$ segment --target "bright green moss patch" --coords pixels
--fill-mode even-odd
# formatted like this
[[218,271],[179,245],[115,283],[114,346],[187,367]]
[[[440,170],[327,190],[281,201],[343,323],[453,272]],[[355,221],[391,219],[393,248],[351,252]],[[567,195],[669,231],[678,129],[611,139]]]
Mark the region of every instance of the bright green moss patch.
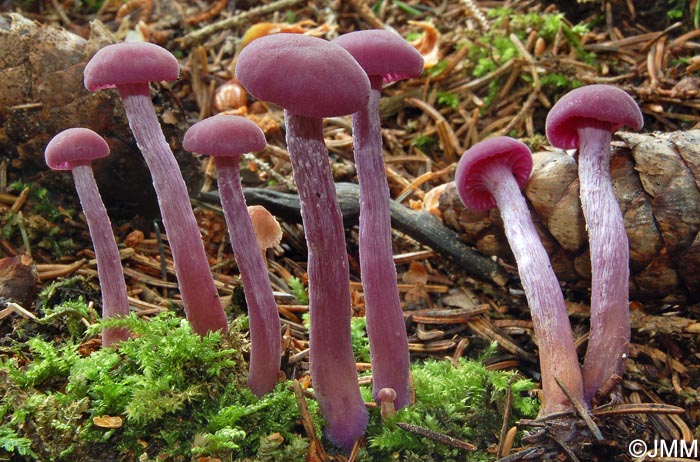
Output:
[[[129,327],[133,338],[112,349],[96,349],[90,339],[102,330],[98,323],[85,327],[84,320],[97,317],[79,295],[71,300],[62,299],[75,285],[62,283],[41,293],[43,319],[24,321],[0,350],[0,394],[0,460],[55,461],[186,461],[210,458],[241,461],[304,462],[309,443],[301,423],[291,381],[280,383],[273,392],[258,400],[245,386],[247,365],[242,354],[245,322],[234,322],[229,335],[215,333],[203,338],[193,332],[185,320],[169,312],[144,320],[135,316],[107,322],[111,326]],[[382,422],[377,408],[372,410],[366,447],[361,449],[360,460],[375,461],[441,460],[445,461],[488,460],[486,448],[494,445],[502,423],[504,396],[509,388],[513,393],[514,419],[534,416],[538,405],[528,393],[535,385],[512,372],[488,371],[481,360],[460,360],[457,367],[445,360],[426,360],[412,365],[417,404],[399,412],[390,422]],[[395,422],[409,423],[475,444],[480,451],[469,453],[399,429]],[[355,317],[352,324],[353,343],[358,361],[370,361],[364,319]],[[324,427],[314,400],[307,401],[318,432]],[[366,401],[372,401],[370,385],[361,387]]]
[[[489,371],[481,361],[461,359],[457,368],[448,360],[429,360],[419,364],[414,364],[411,369],[416,393],[416,404],[398,412],[390,422],[382,424],[377,417],[373,416],[368,434],[368,451],[373,461],[388,461],[392,460],[411,461],[438,460],[442,461],[493,460],[492,455],[485,452],[487,448],[496,444],[502,421],[506,390],[511,388],[513,399],[513,423],[520,418],[534,418],[539,407],[537,401],[527,393],[534,388],[534,383],[512,372],[498,371]],[[428,438],[415,435],[396,426],[395,422],[409,423],[474,444],[479,448],[476,452],[469,452],[444,445]]]
[[[246,365],[241,354],[241,334],[235,331],[228,335],[212,334],[203,338],[193,333],[187,322],[170,314],[162,314],[148,321],[133,317],[109,324],[128,326],[136,338],[123,343],[116,349],[100,349],[84,355],[77,341],[54,342],[35,337],[4,352],[0,368],[6,379],[1,386],[4,397],[0,410],[0,458],[22,455],[28,460],[191,460],[197,456],[236,459],[255,456],[270,435],[279,434],[275,448],[266,443],[267,460],[275,460],[274,453],[284,454],[285,460],[303,460],[304,448],[302,444],[295,400],[288,383],[280,385],[275,392],[259,400],[245,388]],[[104,428],[95,424],[93,418],[107,415],[123,419],[119,428]]]

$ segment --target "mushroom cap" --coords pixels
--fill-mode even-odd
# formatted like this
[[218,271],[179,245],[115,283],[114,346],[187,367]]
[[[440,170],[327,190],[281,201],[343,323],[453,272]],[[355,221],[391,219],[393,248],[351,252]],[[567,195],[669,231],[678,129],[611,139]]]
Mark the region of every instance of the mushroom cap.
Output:
[[485,179],[492,167],[503,165],[511,170],[521,190],[526,185],[533,166],[531,151],[524,143],[506,136],[497,136],[477,143],[463,154],[458,164],[455,176],[455,181],[458,193],[465,206],[473,210],[484,211],[496,207],[496,201],[489,189],[489,185]]
[[423,58],[416,48],[411,45],[396,33],[388,30],[362,30],[348,33],[335,38],[332,42],[346,49],[356,60],[369,76],[376,75],[381,77],[384,84],[408,78],[419,77],[425,67]]
[[551,145],[564,149],[576,149],[579,145],[578,128],[593,124],[607,126],[612,133],[622,126],[627,126],[635,130],[640,130],[643,126],[643,116],[635,100],[620,88],[602,84],[594,84],[572,90],[560,98],[548,114],[546,121],[546,134]]
[[245,153],[264,149],[266,145],[266,139],[264,134],[257,124],[242,116],[228,115],[221,114],[210,117],[200,121],[191,126],[186,132],[183,139],[183,148],[188,151],[211,156],[220,156],[237,157]]
[[154,44],[146,42],[124,42],[106,46],[98,51],[87,64],[84,70],[84,85],[90,92],[125,84],[147,83],[153,81],[169,81],[176,80],[179,75],[179,64],[176,58],[166,49]]
[[253,41],[241,51],[236,66],[236,77],[250,93],[258,99],[271,102],[280,106],[295,114],[311,118],[333,117],[355,113],[367,104],[370,90],[368,77],[350,53],[341,47],[319,38],[298,34],[280,33],[259,38]]
[[283,235],[281,227],[277,220],[264,206],[257,205],[247,207],[258,245],[261,250],[272,248],[280,243]]
[[92,160],[108,156],[110,151],[107,143],[102,137],[90,129],[84,128],[71,128],[63,131],[56,135],[47,145],[45,149],[45,160],[48,166],[54,170],[70,170],[76,165],[90,163]]

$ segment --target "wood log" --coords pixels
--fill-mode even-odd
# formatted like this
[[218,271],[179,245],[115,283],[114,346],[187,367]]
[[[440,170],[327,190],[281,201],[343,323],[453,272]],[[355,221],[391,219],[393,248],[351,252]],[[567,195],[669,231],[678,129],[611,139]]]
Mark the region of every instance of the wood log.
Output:
[[[110,147],[111,155],[94,163],[95,174],[103,198],[112,213],[122,208],[126,217],[135,210],[148,215],[157,214],[157,203],[152,189],[150,176],[130,130],[118,93],[114,89],[90,93],[83,87],[83,70],[87,62],[98,49],[116,41],[104,25],[95,20],[87,39],[61,28],[42,25],[12,13],[0,16],[0,61],[0,150],[8,155],[12,161],[12,168],[22,172],[25,179],[47,169],[44,162],[44,149],[49,140],[60,131],[74,127],[88,127],[105,138]],[[190,189],[198,190],[202,179],[195,158],[181,148],[181,137],[187,127],[187,121],[176,97],[168,87],[161,87],[154,94],[154,103],[167,140],[171,145]],[[56,190],[63,181],[65,191],[73,191],[69,175],[50,172],[46,177],[55,182]]]
[[[655,300],[669,303],[700,300],[700,129],[684,132],[644,134],[618,133],[618,142],[613,143],[611,171],[616,196],[621,207],[630,244],[631,296],[640,300]],[[590,266],[586,230],[578,195],[577,161],[567,152],[552,150],[535,153],[533,172],[525,192],[534,220],[557,275],[562,283],[574,289],[590,288]],[[500,257],[506,262],[513,263],[498,211],[475,212],[464,209],[453,184],[448,186],[440,199],[439,208],[446,224],[459,231],[463,239],[486,255]]]
[[[389,202],[392,228],[404,233],[422,244],[426,245],[463,268],[466,273],[479,279],[494,283],[499,286],[505,286],[509,279],[506,271],[490,259],[475,251],[461,242],[455,232],[445,226],[430,213],[412,210],[393,200]],[[298,195],[277,191],[267,188],[249,188],[244,188],[244,194],[248,205],[262,205],[274,215],[290,222],[301,223],[301,209]],[[351,183],[335,183],[336,191],[345,227],[352,227],[358,224],[360,210],[359,201],[359,186]],[[198,198],[205,202],[220,205],[218,191],[199,193]]]

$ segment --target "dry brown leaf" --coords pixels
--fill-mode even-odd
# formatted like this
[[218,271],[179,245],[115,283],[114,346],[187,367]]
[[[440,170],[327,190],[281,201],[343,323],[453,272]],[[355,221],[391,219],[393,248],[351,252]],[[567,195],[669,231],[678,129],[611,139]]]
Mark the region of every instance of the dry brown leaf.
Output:
[[99,416],[93,417],[93,423],[97,426],[103,428],[108,428],[112,429],[121,428],[123,424],[122,417],[117,416],[102,415],[104,416]]

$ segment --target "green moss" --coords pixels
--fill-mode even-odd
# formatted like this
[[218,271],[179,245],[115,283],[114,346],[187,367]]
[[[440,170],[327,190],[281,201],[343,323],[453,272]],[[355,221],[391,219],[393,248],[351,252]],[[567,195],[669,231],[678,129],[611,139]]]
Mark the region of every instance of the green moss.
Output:
[[298,277],[292,276],[289,280],[288,284],[293,294],[297,300],[299,304],[308,305],[308,293],[307,289],[304,284]]
[[438,92],[436,100],[438,104],[450,107],[455,110],[459,105],[460,101],[458,95],[452,93],[446,92]]
[[[119,345],[117,349],[101,349],[87,355],[81,354],[80,343],[71,339],[50,342],[37,337],[4,352],[0,369],[7,378],[0,388],[5,398],[0,409],[0,458],[23,456],[27,460],[87,460],[99,456],[101,460],[134,460],[138,459],[187,460],[201,456],[235,459],[255,456],[261,445],[261,440],[275,433],[282,437],[276,452],[289,453],[287,440],[299,448],[300,430],[295,399],[289,383],[280,384],[274,393],[259,399],[245,388],[246,366],[241,355],[242,334],[235,330],[226,335],[215,333],[202,337],[194,333],[186,321],[166,312],[147,321],[134,316],[121,320],[110,320],[108,326],[130,327],[134,338]],[[113,429],[96,426],[92,418],[104,415],[122,418],[122,426]],[[97,324],[86,331],[88,335],[102,327]],[[273,450],[267,447],[268,460],[274,460],[270,454]]]
[[[569,25],[562,13],[518,13],[509,8],[494,8],[489,11],[489,17],[492,22],[492,28],[482,36],[467,45],[469,49],[467,54],[472,76],[481,77],[494,71],[513,59],[521,55],[510,35],[516,36],[521,43],[525,43],[530,32],[535,31],[539,37],[551,42],[557,34],[561,33],[567,43],[577,54],[581,60],[591,65],[595,65],[595,55],[584,50],[581,44],[581,38],[590,30],[586,24]],[[545,92],[552,91],[558,92],[576,87],[578,83],[574,81],[564,80],[561,76],[549,78],[541,74],[540,79],[545,81],[543,85]],[[492,103],[508,76],[490,81],[488,94],[484,99],[486,110]],[[526,72],[519,77],[532,86],[532,80]]]
[[357,362],[369,363],[371,359],[370,354],[369,343],[366,332],[366,317],[353,317],[351,320],[351,336],[354,355]]
[[[291,382],[281,382],[274,391],[258,399],[245,386],[247,366],[241,353],[244,337],[236,321],[228,334],[213,333],[203,338],[193,332],[188,323],[170,312],[146,320],[133,316],[106,321],[109,327],[129,327],[133,337],[116,347],[89,351],[89,340],[103,328],[98,322],[79,332],[49,336],[44,332],[0,350],[0,392],[4,398],[0,406],[0,460],[55,461],[186,461],[204,458],[269,462],[304,462],[309,442],[303,429]],[[534,416],[538,405],[527,393],[534,385],[513,373],[488,371],[481,361],[462,360],[457,368],[447,361],[429,360],[412,365],[417,404],[400,411],[390,422],[382,422],[378,410],[373,410],[362,457],[368,461],[463,460],[476,457],[432,440],[409,433],[394,424],[399,421],[417,425],[479,445],[480,451],[495,443],[502,416],[505,391],[510,388],[514,395],[514,418]],[[52,323],[76,316],[89,320],[95,314],[79,299],[68,301],[61,299],[74,286],[58,284],[43,292],[41,329],[57,329]],[[358,361],[369,361],[364,317],[352,319],[353,344]],[[315,400],[308,400],[311,416],[319,432],[324,428]],[[121,419],[115,428],[104,428],[98,418],[105,416]],[[361,388],[365,401],[372,401],[370,386]],[[54,306],[46,301],[61,300]]]
[[[513,396],[513,422],[520,418],[536,416],[538,408],[537,401],[527,393],[535,387],[534,383],[511,372],[489,371],[481,361],[461,359],[457,368],[448,360],[430,360],[412,366],[412,371],[416,397],[416,404],[401,410],[388,422],[383,424],[373,415],[368,433],[368,452],[372,461],[397,460],[403,461],[422,460],[460,461],[469,460],[492,460],[491,456],[486,453],[487,446],[496,444],[502,422],[503,404],[507,389],[511,388]],[[406,431],[397,426],[396,421],[415,425],[477,445],[478,451],[469,453]]]
[[51,251],[55,257],[75,253],[76,246],[72,239],[64,237],[71,234],[66,229],[66,223],[72,223],[76,211],[59,208],[49,195],[47,189],[30,183],[14,182],[8,187],[8,191],[19,193],[28,189],[27,203],[23,208],[22,212],[4,214],[0,222],[0,235],[4,239],[9,240],[21,238],[26,251],[36,247]]
[[414,138],[412,143],[414,146],[424,153],[429,155],[439,147],[439,145],[437,137],[426,135],[421,135]]

